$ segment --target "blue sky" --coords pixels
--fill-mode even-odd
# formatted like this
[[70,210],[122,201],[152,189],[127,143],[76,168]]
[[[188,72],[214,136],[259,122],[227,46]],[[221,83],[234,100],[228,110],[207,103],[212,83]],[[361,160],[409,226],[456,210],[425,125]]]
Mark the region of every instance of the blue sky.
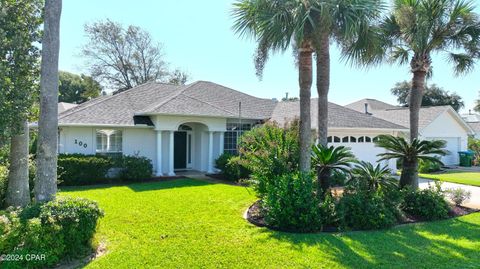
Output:
[[[193,0],[177,0],[173,1],[157,0],[116,1],[112,0],[64,0],[61,23],[60,69],[76,73],[88,73],[86,62],[79,55],[80,48],[86,41],[83,30],[84,24],[108,18],[126,25],[137,25],[149,31],[155,40],[163,43],[167,60],[172,68],[180,68],[187,71],[194,80],[209,80],[259,97],[272,98],[282,98],[287,91],[292,96],[298,96],[298,77],[291,51],[272,56],[267,64],[262,82],[256,77],[252,58],[255,48],[254,40],[240,39],[231,29],[233,22],[230,13],[234,1],[220,0],[197,1]],[[409,80],[411,76],[407,66],[396,66],[383,65],[367,69],[359,69],[341,61],[337,49],[331,49],[331,76],[330,101],[343,105],[365,97],[374,98],[396,104],[396,98],[390,94],[390,88],[398,81]],[[434,77],[428,82],[437,84],[448,90],[458,92],[465,101],[467,110],[472,107],[480,89],[480,66],[470,74],[459,77],[454,76],[451,67],[441,54],[433,57]],[[316,88],[312,85],[312,96],[316,96]]]

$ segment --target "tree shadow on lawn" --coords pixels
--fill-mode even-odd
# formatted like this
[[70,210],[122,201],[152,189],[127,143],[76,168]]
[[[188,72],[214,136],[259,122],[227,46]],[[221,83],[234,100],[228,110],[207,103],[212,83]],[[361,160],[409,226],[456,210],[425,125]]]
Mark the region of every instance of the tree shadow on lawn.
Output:
[[391,229],[378,231],[360,231],[335,234],[324,233],[310,234],[295,234],[262,229],[270,238],[289,243],[293,249],[302,252],[312,248],[324,253],[336,263],[348,268],[475,268],[479,266],[480,254],[478,245],[480,241],[480,225],[465,221],[461,218],[426,223],[403,225]]
[[153,191],[187,187],[200,187],[210,185],[219,184],[217,183],[200,179],[182,178],[178,178],[180,179],[175,179],[152,181],[133,183],[104,184],[97,185],[77,186],[71,186],[61,187],[61,192],[67,193],[70,192],[74,192],[94,190],[101,190],[119,187],[127,187],[135,192]]

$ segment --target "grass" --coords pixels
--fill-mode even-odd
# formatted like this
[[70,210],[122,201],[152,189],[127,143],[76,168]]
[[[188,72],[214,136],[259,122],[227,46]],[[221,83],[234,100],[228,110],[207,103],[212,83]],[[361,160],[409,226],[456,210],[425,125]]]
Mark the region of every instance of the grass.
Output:
[[352,232],[340,234],[297,234],[277,232],[251,225],[241,217],[245,210],[256,199],[251,191],[243,187],[205,182],[200,180],[187,179],[175,181],[135,184],[124,186],[79,187],[62,190],[61,195],[89,198],[98,201],[106,216],[100,221],[96,239],[107,243],[108,253],[88,264],[85,268],[292,268],[476,268],[480,259],[480,213],[443,221],[403,226],[381,231],[367,232]]
[[425,178],[436,180],[456,183],[475,186],[480,186],[480,172],[467,172],[452,170],[453,171],[448,171],[444,173],[438,174],[419,174],[420,177]]

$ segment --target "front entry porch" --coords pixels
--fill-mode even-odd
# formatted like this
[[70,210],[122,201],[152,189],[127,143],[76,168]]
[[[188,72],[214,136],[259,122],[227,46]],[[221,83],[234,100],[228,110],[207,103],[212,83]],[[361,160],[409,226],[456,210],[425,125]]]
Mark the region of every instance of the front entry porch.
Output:
[[224,131],[213,131],[205,124],[198,122],[185,122],[180,124],[173,130],[156,130],[156,155],[155,170],[157,176],[175,176],[177,172],[194,171],[198,171],[206,173],[214,173],[214,161],[223,152],[224,138]]

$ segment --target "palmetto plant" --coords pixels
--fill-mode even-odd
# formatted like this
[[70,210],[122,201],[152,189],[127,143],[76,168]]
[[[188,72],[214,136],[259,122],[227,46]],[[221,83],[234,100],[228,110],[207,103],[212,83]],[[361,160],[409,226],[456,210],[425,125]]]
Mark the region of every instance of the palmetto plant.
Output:
[[401,160],[402,162],[402,171],[400,179],[400,187],[411,186],[418,189],[418,160],[424,160],[444,165],[437,157],[446,155],[448,151],[444,150],[446,142],[442,140],[431,140],[433,141],[414,139],[410,144],[404,137],[396,137],[389,135],[380,135],[375,143],[378,146],[386,149],[390,152],[378,154],[380,158],[379,161],[394,159]]
[[386,190],[390,190],[396,188],[398,184],[397,180],[392,176],[391,171],[387,166],[383,166],[380,164],[374,165],[368,162],[361,161],[351,170],[352,177],[348,180],[347,185],[363,190],[370,191]]
[[316,169],[318,177],[318,193],[326,194],[329,190],[330,186],[330,181],[333,171],[341,171],[349,174],[352,164],[356,162],[355,157],[348,147],[340,146],[336,147],[332,146],[328,147],[319,144],[312,147],[312,166]]
[[257,70],[257,74],[260,78],[270,52],[283,52],[293,47],[298,62],[300,95],[300,157],[299,164],[301,172],[310,172],[311,127],[310,108],[310,104],[312,77],[312,71],[313,37],[317,23],[315,16],[315,1],[311,0],[242,0],[235,3],[232,14],[235,20],[233,28],[240,36],[246,36],[253,37],[256,41],[258,46],[255,58],[255,65]]

